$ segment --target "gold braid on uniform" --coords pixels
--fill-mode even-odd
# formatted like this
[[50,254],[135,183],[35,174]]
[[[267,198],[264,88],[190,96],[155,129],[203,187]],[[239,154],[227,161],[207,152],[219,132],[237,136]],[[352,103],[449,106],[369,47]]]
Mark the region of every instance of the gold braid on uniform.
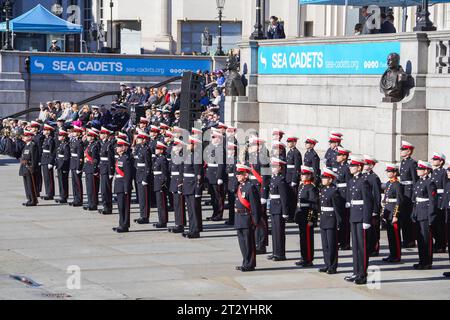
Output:
[[393,217],[396,218],[398,218],[399,210],[399,205],[397,204],[394,209],[393,213]]

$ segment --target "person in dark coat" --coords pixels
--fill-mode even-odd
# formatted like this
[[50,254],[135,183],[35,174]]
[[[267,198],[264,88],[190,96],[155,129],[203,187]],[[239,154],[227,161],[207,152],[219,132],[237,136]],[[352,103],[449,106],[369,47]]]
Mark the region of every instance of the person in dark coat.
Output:
[[81,135],[83,131],[83,128],[77,126],[73,126],[72,137],[70,144],[70,150],[71,154],[70,167],[72,180],[73,202],[68,204],[75,207],[81,207],[83,204],[83,192],[82,175],[82,171],[84,160],[84,147]]
[[183,182],[183,168],[184,164],[183,151],[184,142],[178,138],[174,138],[171,153],[170,170],[170,174],[171,178],[170,181],[169,190],[172,194],[173,200],[174,213],[175,221],[175,226],[168,228],[168,232],[179,233],[183,233],[186,225],[186,218],[185,199],[182,192]]
[[52,135],[55,129],[51,126],[45,123],[43,127],[44,141],[42,147],[42,151],[41,164],[43,180],[45,187],[46,195],[41,199],[46,200],[53,200],[54,198],[55,191],[54,172],[53,167],[55,163],[56,154],[56,150],[55,141]]
[[273,158],[271,159],[272,175],[270,183],[270,209],[272,228],[271,227],[272,235],[272,246],[273,250],[272,254],[267,257],[269,260],[278,261],[282,261],[286,260],[285,249],[286,240],[285,227],[285,221],[289,216],[289,201],[290,191],[289,186],[284,177],[284,173],[286,162],[281,159]]
[[341,196],[337,188],[333,182],[337,177],[337,174],[330,169],[324,168],[321,177],[321,183],[323,187],[320,190],[320,230],[325,267],[319,269],[319,272],[323,272],[329,274],[333,274],[337,273],[338,261],[338,231],[341,226],[343,211],[345,200]]
[[102,127],[100,131],[100,161],[99,165],[100,177],[100,188],[102,204],[103,208],[98,210],[102,215],[112,214],[112,183],[115,172],[115,158],[114,141],[113,132],[107,128]]
[[285,39],[286,37],[283,26],[280,24],[278,18],[275,16],[271,16],[270,19],[270,24],[267,31],[267,38],[270,39]]
[[382,259],[385,262],[392,262],[397,263],[401,261],[401,239],[400,230],[401,222],[399,213],[403,200],[403,185],[398,181],[399,172],[398,165],[392,164],[386,164],[386,170],[389,180],[385,186],[384,197],[382,201],[382,217],[386,222],[386,230],[388,239],[389,251],[389,256]]
[[99,176],[100,149],[100,145],[97,140],[98,134],[97,132],[88,128],[86,137],[87,143],[84,152],[84,156],[83,171],[85,174],[85,179],[87,198],[88,202],[86,206],[82,206],[84,210],[93,211],[97,211],[98,209]]
[[119,138],[116,143],[116,151],[118,155],[115,165],[115,169],[114,192],[117,196],[117,202],[119,214],[119,226],[113,228],[113,231],[120,233],[128,232],[130,225],[130,207],[131,203],[132,181],[131,173],[132,169],[132,165],[128,149],[130,145],[127,141]]
[[24,131],[23,139],[26,144],[24,148],[20,159],[19,176],[23,177],[24,184],[27,201],[23,205],[28,207],[31,206],[36,206],[38,203],[38,197],[36,181],[36,176],[38,171],[40,170],[38,162],[39,160],[38,148],[34,140],[35,133],[29,131]]
[[256,266],[256,254],[255,231],[256,226],[260,222],[261,216],[261,210],[260,195],[258,191],[257,186],[249,181],[249,175],[251,171],[251,168],[247,166],[238,164],[236,167],[236,174],[239,184],[237,192],[237,197],[235,205],[235,228],[237,231],[239,245],[243,259],[241,266],[237,266],[236,269],[243,272],[254,271]]
[[167,185],[170,175],[167,158],[166,159],[165,152],[167,147],[163,142],[158,141],[156,145],[155,154],[156,156],[153,161],[153,167],[152,169],[154,178],[153,191],[155,192],[157,208],[158,208],[158,223],[153,225],[157,228],[166,228],[168,220],[167,192],[168,187]]
[[436,202],[436,218],[434,222],[432,235],[435,241],[433,249],[435,253],[446,253],[446,246],[447,238],[446,240],[445,219],[445,205],[443,200],[444,190],[448,180],[447,177],[447,171],[444,167],[446,159],[446,157],[444,154],[435,152],[431,160],[433,167],[431,174],[431,179],[435,184],[437,189]]
[[229,212],[228,219],[225,224],[230,226],[234,225],[235,215],[235,208],[236,194],[239,183],[235,175],[237,162],[237,144],[232,142],[228,142],[227,146],[227,150],[226,169],[227,177],[226,186],[227,190],[228,206]]
[[69,185],[70,159],[70,148],[68,136],[68,132],[62,129],[60,129],[58,133],[58,146],[56,152],[56,167],[58,175],[59,194],[59,198],[54,201],[61,204],[66,204],[67,202],[69,190]]
[[293,222],[296,206],[296,198],[298,191],[298,186],[300,182],[300,168],[303,163],[301,154],[297,147],[298,138],[294,136],[287,136],[287,143],[288,151],[286,157],[286,181],[288,184],[290,191],[290,196],[289,213],[288,222]]

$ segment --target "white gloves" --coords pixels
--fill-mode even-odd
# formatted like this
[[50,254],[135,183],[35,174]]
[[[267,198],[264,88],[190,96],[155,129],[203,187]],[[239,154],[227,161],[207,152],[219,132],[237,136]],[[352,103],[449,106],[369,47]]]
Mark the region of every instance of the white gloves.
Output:
[[144,181],[142,181],[142,185],[145,186],[149,184]]
[[53,165],[49,164],[48,165],[48,169],[52,169],[53,167]]
[[373,216],[378,216],[378,214],[374,212],[372,215]]
[[223,184],[223,180],[222,179],[218,179],[217,182],[218,185],[222,185]]
[[267,199],[261,198],[261,204],[266,204],[267,203]]
[[349,202],[346,202],[345,207],[346,208],[350,208],[350,206],[351,206]]
[[366,230],[370,228],[372,226],[370,224],[364,223],[363,224],[363,229]]
[[81,171],[77,170],[76,171],[77,174],[81,174],[83,172],[80,170]]
[[291,182],[291,187],[295,187],[297,184],[295,182]]
[[283,218],[286,219],[290,216],[287,215],[282,215]]
[[109,175],[109,179],[113,179],[114,175]]
[[195,198],[201,198],[201,195],[195,195]]

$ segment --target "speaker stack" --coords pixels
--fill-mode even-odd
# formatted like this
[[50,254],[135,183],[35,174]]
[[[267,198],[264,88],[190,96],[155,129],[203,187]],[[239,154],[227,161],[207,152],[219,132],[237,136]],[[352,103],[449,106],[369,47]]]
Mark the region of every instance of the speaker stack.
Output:
[[202,112],[200,102],[200,92],[202,88],[202,84],[204,83],[204,78],[192,72],[188,71],[189,72],[184,72],[182,80],[180,99],[180,112],[181,116],[180,123],[180,127],[186,130],[190,130],[194,126],[194,122],[200,118]]

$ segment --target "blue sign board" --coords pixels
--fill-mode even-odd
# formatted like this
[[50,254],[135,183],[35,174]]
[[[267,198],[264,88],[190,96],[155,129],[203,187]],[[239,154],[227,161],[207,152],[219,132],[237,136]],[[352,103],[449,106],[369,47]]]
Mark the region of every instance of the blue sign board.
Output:
[[400,42],[381,42],[379,43],[362,43],[315,45],[289,46],[268,46],[260,47],[258,53],[258,74],[277,75],[324,75],[328,74],[332,75],[348,75],[353,74],[376,75],[383,74],[387,67],[387,56],[393,52],[400,53]]
[[211,70],[213,61],[204,59],[179,59],[157,58],[142,58],[138,59],[116,58],[82,57],[44,56],[31,56],[30,65],[32,74],[75,74],[98,75],[127,76],[180,76],[186,71],[207,70]]

